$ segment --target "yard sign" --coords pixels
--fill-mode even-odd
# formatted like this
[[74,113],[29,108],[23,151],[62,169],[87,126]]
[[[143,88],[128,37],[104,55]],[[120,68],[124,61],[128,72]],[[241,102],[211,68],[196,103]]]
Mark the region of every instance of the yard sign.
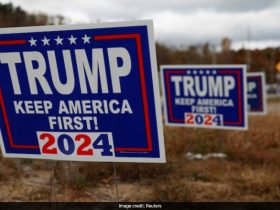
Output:
[[265,74],[262,72],[256,72],[252,73],[247,73],[247,88],[248,108],[248,113],[252,115],[263,115],[267,113],[266,95],[265,90]]
[[165,162],[165,156],[161,121],[160,102],[152,20],[130,22],[81,25],[33,27],[4,29],[0,30],[0,125],[1,131],[0,140],[4,157],[34,158],[64,160],[117,162]]
[[171,65],[167,66],[161,66],[162,82],[163,91],[165,106],[165,121],[168,126],[179,126],[228,129],[238,129],[242,130],[247,129],[247,120],[246,75],[246,67],[243,65],[210,65],[212,66],[199,65],[191,66],[187,65]]

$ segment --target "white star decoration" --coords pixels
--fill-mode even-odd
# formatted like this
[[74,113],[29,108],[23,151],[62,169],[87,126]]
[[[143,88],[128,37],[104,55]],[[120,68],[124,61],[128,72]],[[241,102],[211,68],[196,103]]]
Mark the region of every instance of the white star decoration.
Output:
[[27,41],[29,41],[31,45],[29,46],[38,46],[36,44],[37,40],[33,39],[33,38],[32,36],[30,40]]
[[[78,37],[76,37],[72,35],[69,37],[68,38],[64,37],[64,38],[57,35],[57,37],[52,39],[48,38],[45,35],[42,39],[42,37],[39,39],[35,39],[32,37],[28,40],[27,40],[30,44],[30,46],[48,46],[55,45],[55,46],[68,44],[73,45],[77,45],[77,41],[78,39],[82,39],[83,40],[82,44],[91,44],[91,38],[93,37],[86,35],[88,34],[84,34],[84,36]],[[63,42],[64,39],[68,39],[70,41],[67,43]],[[43,43],[41,45],[36,42],[39,40]],[[55,41],[50,41],[53,40]]]
[[76,44],[76,40],[77,38],[72,35],[71,36],[71,37],[67,39],[70,41],[70,45],[75,44]]
[[42,41],[44,46],[46,45],[50,45],[49,44],[50,39],[47,39],[45,35],[44,39],[40,40]]
[[63,42],[63,38],[60,38],[58,35],[56,39],[53,40],[55,40],[57,45],[63,45],[62,40]]
[[89,43],[90,43],[89,39],[90,41],[90,37],[89,37],[85,34],[83,38],[82,36],[82,38],[84,42],[84,44]]

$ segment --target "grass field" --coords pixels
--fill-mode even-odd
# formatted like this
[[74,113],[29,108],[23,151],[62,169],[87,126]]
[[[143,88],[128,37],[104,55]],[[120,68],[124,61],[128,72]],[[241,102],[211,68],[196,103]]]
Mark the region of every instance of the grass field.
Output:
[[[233,131],[169,127],[164,127],[167,162],[166,164],[116,164],[119,195],[120,201],[280,201],[280,134],[279,130],[280,114],[280,105],[279,100],[269,100],[269,114],[265,116],[249,116],[249,131]],[[109,163],[96,163],[62,162],[35,160],[6,159],[0,158],[0,201],[117,201],[113,165]],[[224,153],[228,156],[224,159],[210,158],[206,160],[189,160],[185,157],[187,152],[203,155],[214,152]]]

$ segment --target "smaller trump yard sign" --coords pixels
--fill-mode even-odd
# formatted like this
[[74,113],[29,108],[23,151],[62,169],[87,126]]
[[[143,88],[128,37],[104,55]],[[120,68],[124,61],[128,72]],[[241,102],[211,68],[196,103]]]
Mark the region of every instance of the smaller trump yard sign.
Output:
[[267,113],[266,95],[265,90],[265,74],[262,72],[256,72],[252,73],[247,73],[247,88],[248,108],[248,113],[251,115],[263,115]]
[[193,66],[187,65],[167,65],[161,67],[163,93],[165,105],[165,121],[167,125],[174,126],[182,126],[207,128],[236,129],[243,130],[247,129],[247,106],[246,73],[246,66],[242,65],[212,65],[208,66],[204,65],[197,65]]

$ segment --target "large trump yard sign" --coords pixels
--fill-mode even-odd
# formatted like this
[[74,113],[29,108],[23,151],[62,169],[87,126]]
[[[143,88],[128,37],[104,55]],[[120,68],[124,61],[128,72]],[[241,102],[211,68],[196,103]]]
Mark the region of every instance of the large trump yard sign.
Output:
[[248,113],[254,115],[263,115],[267,113],[266,95],[265,88],[265,74],[262,72],[256,72],[252,73],[247,73],[247,88],[248,108]]
[[200,65],[195,66],[183,65],[173,65],[168,66],[161,66],[162,82],[163,92],[165,100],[165,121],[167,125],[174,126],[182,126],[195,127],[212,128],[235,129],[247,129],[247,114],[246,81],[246,67],[242,65],[214,65],[210,66]]
[[1,148],[5,157],[16,157],[65,160],[122,162],[165,162],[158,82],[152,21],[63,26],[30,27],[24,28],[4,29],[0,30],[0,106]]

